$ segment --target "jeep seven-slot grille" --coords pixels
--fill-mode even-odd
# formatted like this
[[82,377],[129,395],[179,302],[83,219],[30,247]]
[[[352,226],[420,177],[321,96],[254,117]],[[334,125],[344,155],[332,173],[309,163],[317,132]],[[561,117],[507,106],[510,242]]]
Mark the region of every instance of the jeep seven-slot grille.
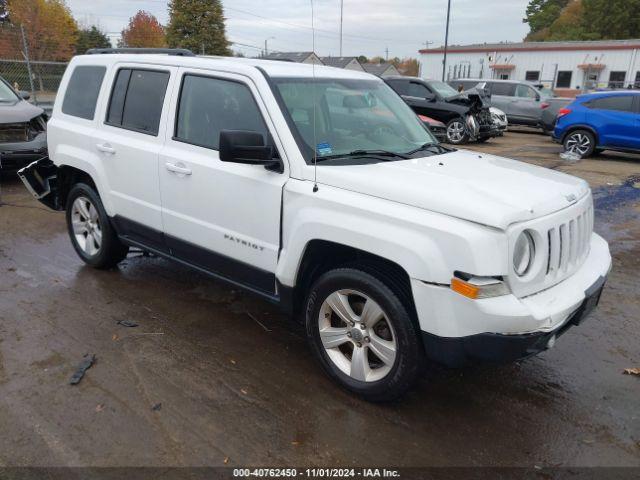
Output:
[[589,251],[591,234],[593,229],[593,208],[591,205],[589,208],[576,217],[567,222],[551,228],[547,232],[549,249],[548,254],[547,277],[555,277],[560,273],[564,273],[574,265],[578,264],[587,256]]
[[19,123],[17,124],[0,124],[0,143],[21,142],[25,142],[29,140],[29,123]]

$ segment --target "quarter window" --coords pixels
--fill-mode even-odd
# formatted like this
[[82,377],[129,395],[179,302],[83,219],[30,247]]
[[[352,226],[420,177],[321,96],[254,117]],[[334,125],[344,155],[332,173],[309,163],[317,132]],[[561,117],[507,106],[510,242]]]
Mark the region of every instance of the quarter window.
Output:
[[192,75],[184,75],[179,102],[179,106],[174,139],[180,141],[216,150],[219,148],[219,138],[221,130],[243,130],[261,133],[267,142],[268,131],[252,93],[247,86],[239,82]]
[[158,135],[161,114],[170,73],[165,72],[130,69],[120,69],[115,81],[107,116],[107,124],[152,135]]
[[77,66],[74,70],[67,86],[61,112],[65,114],[89,120],[93,120],[99,94],[106,71],[106,67],[102,66]]

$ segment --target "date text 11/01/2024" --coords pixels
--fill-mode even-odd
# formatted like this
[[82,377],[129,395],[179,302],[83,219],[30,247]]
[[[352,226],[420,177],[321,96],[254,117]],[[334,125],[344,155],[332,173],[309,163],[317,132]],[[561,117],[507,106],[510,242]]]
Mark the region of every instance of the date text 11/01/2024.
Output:
[[289,477],[290,478],[302,477],[317,478],[353,478],[357,477],[368,478],[400,478],[400,473],[398,470],[382,468],[364,468],[360,469],[346,468],[308,468],[303,470],[299,470],[292,468],[259,468],[255,469],[233,469],[233,477],[242,478],[254,477],[277,478]]

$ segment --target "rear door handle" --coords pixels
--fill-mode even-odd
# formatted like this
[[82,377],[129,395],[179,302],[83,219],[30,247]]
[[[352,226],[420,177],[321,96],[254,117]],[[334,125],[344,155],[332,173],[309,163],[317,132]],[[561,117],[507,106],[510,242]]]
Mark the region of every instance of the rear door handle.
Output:
[[96,146],[99,151],[105,153],[111,154],[115,154],[116,150],[109,144],[107,143],[103,143],[105,144],[97,144]]
[[193,174],[191,169],[181,165],[172,164],[172,163],[167,162],[166,161],[165,166],[168,171],[184,175],[189,175]]

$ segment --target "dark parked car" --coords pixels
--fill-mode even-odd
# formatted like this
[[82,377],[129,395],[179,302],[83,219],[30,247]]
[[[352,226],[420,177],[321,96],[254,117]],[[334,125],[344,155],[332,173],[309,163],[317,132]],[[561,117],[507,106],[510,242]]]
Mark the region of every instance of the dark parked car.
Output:
[[574,102],[560,110],[556,127],[553,134],[554,140],[563,144],[566,151],[577,153],[582,157],[587,157],[595,152],[608,149],[622,151],[640,152],[640,136],[639,132],[640,118],[640,92],[628,91],[612,91],[588,94],[577,97]]
[[575,99],[560,97],[555,97],[553,98],[546,99],[542,106],[543,107],[540,126],[545,133],[552,135],[555,128],[558,115],[558,112],[572,102]]
[[500,134],[494,123],[489,108],[482,93],[474,90],[462,93],[458,92],[444,82],[423,79],[415,77],[392,76],[384,78],[386,83],[394,89],[417,114],[428,116],[445,124],[446,129],[447,142],[458,145],[472,141],[478,141],[483,142]]
[[24,92],[16,92],[5,80],[0,77],[0,170],[15,170],[46,155],[47,150],[46,135],[46,125],[47,117],[44,110],[27,102],[29,95]]

